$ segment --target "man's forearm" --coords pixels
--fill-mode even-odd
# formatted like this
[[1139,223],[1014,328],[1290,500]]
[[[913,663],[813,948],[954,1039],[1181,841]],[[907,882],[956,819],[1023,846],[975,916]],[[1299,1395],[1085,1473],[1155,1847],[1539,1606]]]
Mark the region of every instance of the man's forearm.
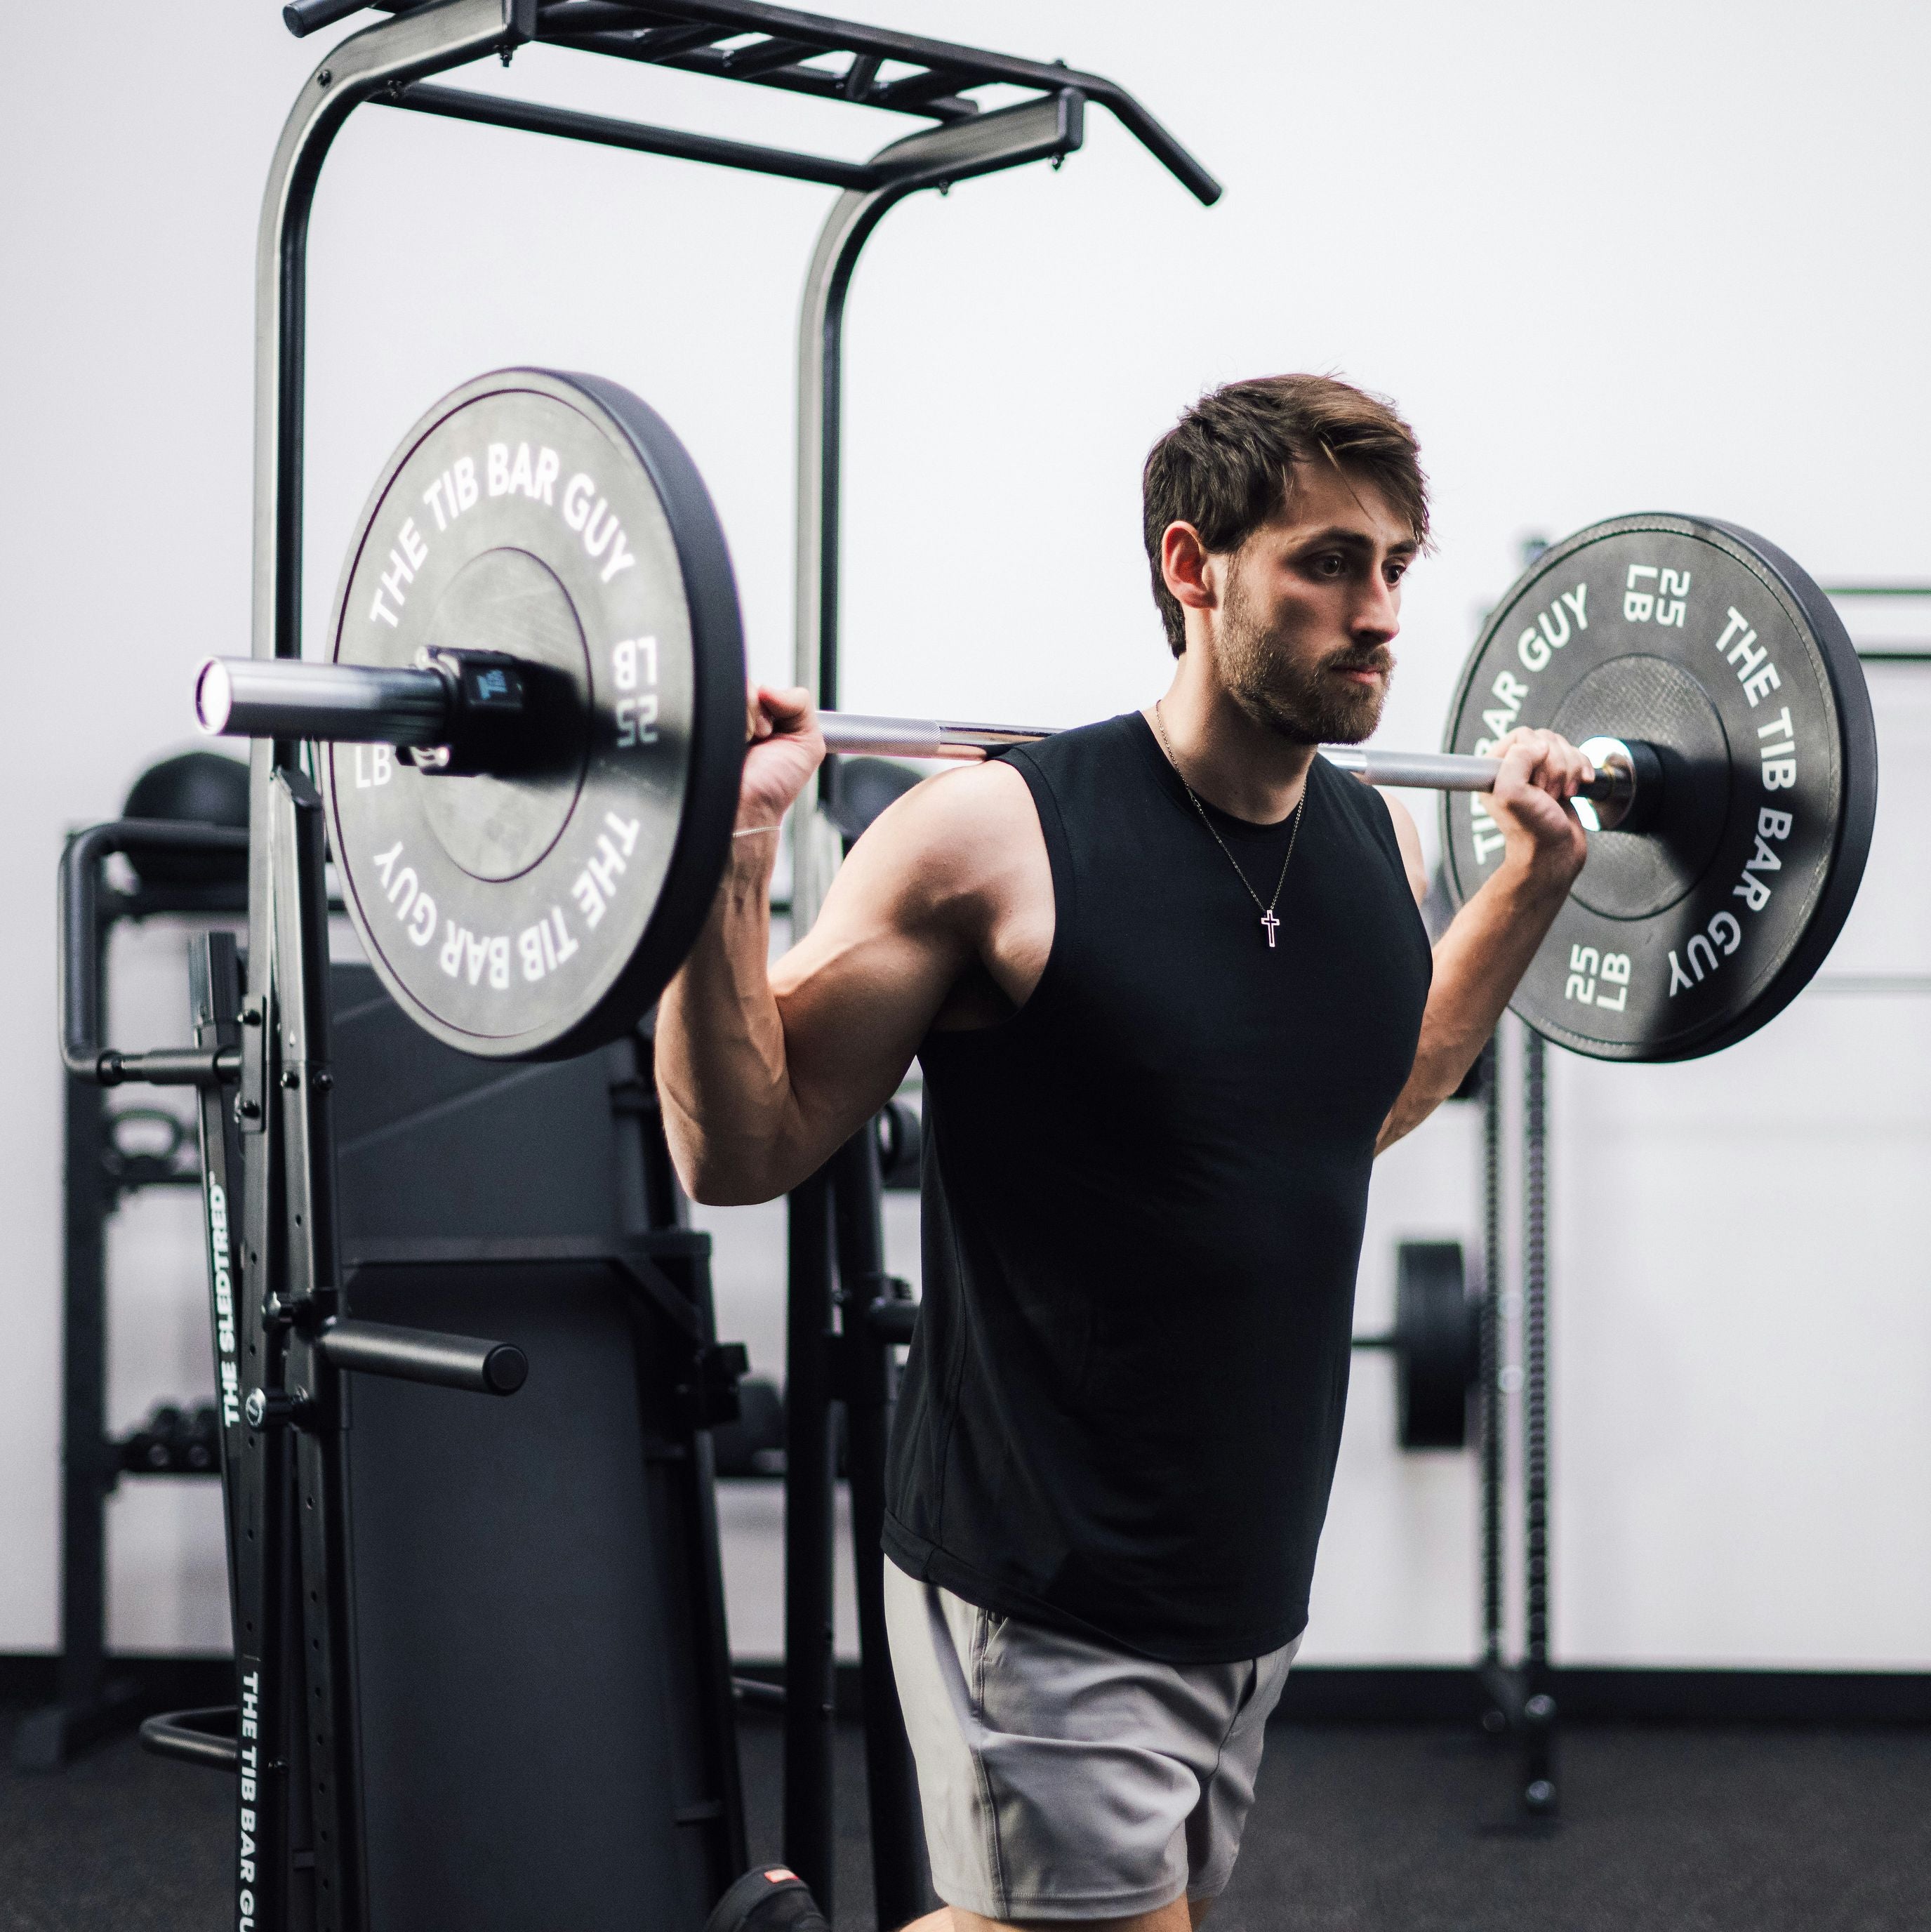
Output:
[[782,1019],[769,980],[769,885],[775,856],[775,834],[736,838],[723,882],[696,944],[660,1003],[655,1039],[657,1082],[670,1145],[680,1175],[695,1198],[716,1203],[763,1199],[796,1119]]
[[1411,1074],[1378,1138],[1378,1152],[1413,1130],[1457,1089],[1485,1045],[1567,896],[1568,884],[1507,860],[1465,905],[1435,948],[1433,979]]

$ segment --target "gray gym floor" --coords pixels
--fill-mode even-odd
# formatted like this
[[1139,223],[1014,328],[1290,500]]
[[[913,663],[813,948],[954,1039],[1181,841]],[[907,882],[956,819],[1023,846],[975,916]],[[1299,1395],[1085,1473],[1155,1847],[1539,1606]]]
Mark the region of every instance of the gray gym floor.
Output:
[[[1900,1932],[1931,1924],[1931,1734],[1923,1731],[1593,1726],[1573,1730],[1564,1741],[1567,1816],[1555,1828],[1518,1826],[1508,1812],[1505,1763],[1479,1739],[1441,1727],[1276,1726],[1241,1864],[1212,1923],[1218,1932]],[[229,1792],[221,1776],[156,1761],[122,1739],[52,1778],[0,1772],[0,1932],[219,1932]],[[837,1932],[869,1932],[858,1736],[848,1727],[840,1739],[844,1820]],[[778,1732],[754,1722],[743,1733],[748,1819],[755,1852],[776,1855]]]

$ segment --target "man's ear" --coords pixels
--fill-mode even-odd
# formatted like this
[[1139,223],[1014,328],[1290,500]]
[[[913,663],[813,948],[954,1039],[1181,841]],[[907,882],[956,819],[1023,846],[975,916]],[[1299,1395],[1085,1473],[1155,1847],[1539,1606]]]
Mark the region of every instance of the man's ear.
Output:
[[1206,544],[1195,526],[1181,520],[1168,524],[1162,535],[1161,556],[1162,578],[1169,592],[1183,608],[1207,610],[1218,607],[1218,572]]

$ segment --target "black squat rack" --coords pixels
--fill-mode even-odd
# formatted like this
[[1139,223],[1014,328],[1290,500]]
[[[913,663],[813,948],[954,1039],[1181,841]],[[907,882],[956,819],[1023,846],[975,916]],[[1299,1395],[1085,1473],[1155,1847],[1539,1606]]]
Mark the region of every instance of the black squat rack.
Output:
[[[295,740],[257,741],[250,758],[246,955],[217,935],[198,959],[196,1046],[122,1055],[88,1040],[78,1078],[190,1085],[199,1090],[217,1336],[236,1646],[238,1737],[183,1720],[157,1740],[169,1752],[238,1771],[234,1922],[247,1932],[354,1932],[371,1921],[362,1751],[369,1724],[352,1687],[359,1612],[350,1565],[349,1393],[357,1377],[512,1394],[527,1366],[515,1347],[345,1315],[337,1172],[324,838],[320,802]],[[258,232],[252,640],[258,658],[301,656],[307,226],[322,164],[349,113],[365,103],[823,184],[839,189],[805,286],[799,340],[797,654],[799,679],[827,704],[837,699],[838,457],[842,314],[855,260],[883,213],[911,193],[1077,150],[1088,104],[1105,107],[1201,202],[1217,198],[1218,184],[1128,93],[1099,76],[739,0],[417,0],[331,50],[298,94],[271,163]],[[881,1271],[877,1137],[868,1128],[791,1202],[787,1585],[785,1854],[830,1913],[833,1443],[842,1414],[853,1494],[878,1916],[893,1924],[922,1909],[924,1894],[909,1758],[885,1656],[878,1547],[883,1439],[896,1357],[910,1312]],[[859,162],[756,146],[430,84],[439,74],[537,42],[910,116],[928,124]],[[835,861],[836,771],[798,814],[793,930],[809,925]],[[718,1871],[742,1853],[732,1762],[714,1766],[720,1796],[674,1821],[696,1827]],[[729,1736],[727,1669],[700,1629],[691,1665],[694,1696]],[[361,10],[354,0],[295,0],[283,17],[298,36]],[[691,1241],[668,1214],[637,1266],[660,1278]],[[697,1560],[709,1517],[692,1478],[684,1481]],[[701,1417],[688,1466],[708,1478],[709,1436]],[[686,1316],[708,1328],[708,1291],[691,1290]],[[720,1352],[694,1333],[697,1354],[727,1377]],[[988,88],[1017,101],[985,110],[972,96]]]

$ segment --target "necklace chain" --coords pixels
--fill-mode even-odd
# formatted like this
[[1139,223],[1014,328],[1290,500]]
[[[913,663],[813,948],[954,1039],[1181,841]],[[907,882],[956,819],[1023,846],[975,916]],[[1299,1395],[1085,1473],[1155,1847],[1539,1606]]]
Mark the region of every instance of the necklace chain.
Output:
[[1201,800],[1186,780],[1165,732],[1159,701],[1156,700],[1153,711],[1156,733],[1164,753],[1203,824],[1231,864],[1260,913],[1270,950],[1276,946],[1276,930],[1280,922],[1274,914],[1297,844],[1306,802],[1306,788],[1295,807],[1288,848],[1272,897],[1264,905],[1224,838],[1207,814]]

